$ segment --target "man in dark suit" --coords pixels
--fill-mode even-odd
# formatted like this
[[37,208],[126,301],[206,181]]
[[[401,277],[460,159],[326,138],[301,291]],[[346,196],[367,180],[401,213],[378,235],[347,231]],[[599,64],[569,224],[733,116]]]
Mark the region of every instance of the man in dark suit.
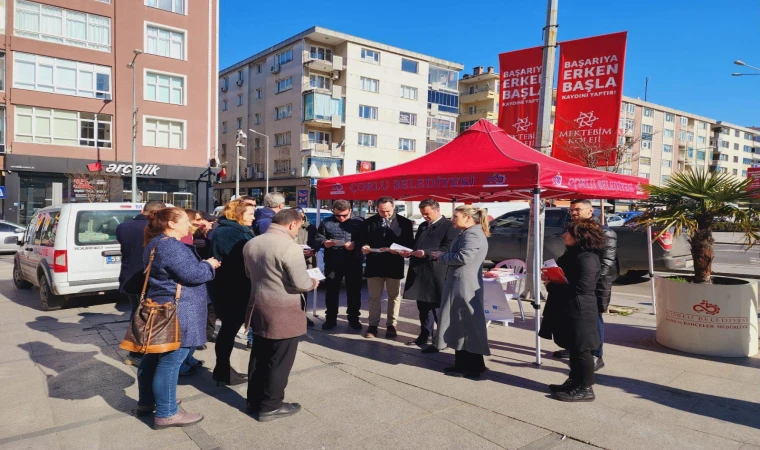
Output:
[[[438,322],[437,310],[440,306],[446,275],[446,265],[437,263],[431,258],[430,253],[435,251],[448,252],[450,245],[460,233],[446,217],[442,216],[438,202],[431,198],[426,198],[419,205],[420,212],[425,222],[419,226],[413,247],[414,251],[400,253],[407,258],[411,257],[405,285],[404,298],[416,300],[421,328],[419,336],[414,340],[407,343],[407,345],[416,345],[424,348],[433,334],[433,324]],[[439,351],[434,345],[422,349],[423,353],[433,353]]]
[[400,287],[401,280],[404,276],[404,258],[395,250],[389,249],[394,243],[409,248],[414,244],[413,224],[410,220],[395,213],[395,203],[391,197],[384,196],[379,198],[377,202],[377,214],[366,221],[360,240],[362,247],[362,252],[367,255],[365,271],[369,294],[369,324],[365,337],[374,338],[378,333],[378,327],[381,317],[381,298],[384,287],[387,291],[388,299],[386,330],[385,338],[392,339],[397,336],[396,326],[401,304]]
[[[131,307],[130,320],[135,313],[139,305],[142,288],[145,279],[143,262],[144,234],[148,222],[147,215],[150,211],[162,209],[166,207],[164,203],[157,201],[149,201],[144,206],[142,212],[133,219],[116,226],[116,236],[121,248],[122,259],[119,280],[119,291],[127,297]],[[139,365],[141,353],[130,352],[124,363],[131,365]]]

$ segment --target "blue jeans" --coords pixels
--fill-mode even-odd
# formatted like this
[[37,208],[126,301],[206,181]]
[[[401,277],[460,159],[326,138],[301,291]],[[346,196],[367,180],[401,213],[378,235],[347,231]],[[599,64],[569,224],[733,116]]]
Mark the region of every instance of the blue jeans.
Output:
[[181,365],[179,374],[185,374],[190,369],[198,364],[198,361],[193,357],[194,351],[195,353],[196,348],[192,347],[189,351],[187,356]]
[[253,336],[254,336],[253,332],[252,327],[249,327],[247,335],[247,342],[248,344],[252,344],[253,342]]
[[596,350],[591,352],[593,356],[601,358],[603,355],[604,330],[603,313],[598,314],[597,326],[600,338],[600,347]]
[[138,386],[139,396],[138,405],[143,406],[155,404],[156,408],[155,417],[164,418],[170,417],[177,413],[176,395],[179,370],[191,349],[190,347],[182,347],[177,350],[159,354],[144,354],[138,370]]

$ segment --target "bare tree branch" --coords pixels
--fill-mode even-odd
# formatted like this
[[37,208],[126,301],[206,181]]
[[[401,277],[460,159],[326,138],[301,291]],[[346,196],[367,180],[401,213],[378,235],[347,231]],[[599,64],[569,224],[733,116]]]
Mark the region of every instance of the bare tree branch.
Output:
[[71,181],[73,198],[79,199],[84,198],[90,203],[101,202],[107,202],[116,197],[123,188],[121,177],[118,175],[104,173],[103,171],[92,172],[84,170],[78,170],[65,175]]

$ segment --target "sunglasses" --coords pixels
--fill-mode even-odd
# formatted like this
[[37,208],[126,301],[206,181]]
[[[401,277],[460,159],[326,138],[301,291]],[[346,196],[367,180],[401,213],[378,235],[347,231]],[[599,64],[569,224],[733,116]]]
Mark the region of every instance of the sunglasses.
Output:
[[351,216],[350,215],[350,213],[345,213],[347,214],[335,214],[336,217],[340,217],[342,218]]

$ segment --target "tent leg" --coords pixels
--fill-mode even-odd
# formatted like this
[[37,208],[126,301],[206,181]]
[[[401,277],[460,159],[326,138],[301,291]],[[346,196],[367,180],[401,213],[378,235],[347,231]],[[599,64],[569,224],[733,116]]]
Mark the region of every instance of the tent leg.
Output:
[[541,365],[540,340],[539,334],[541,319],[540,309],[541,297],[541,277],[541,265],[540,261],[542,254],[540,250],[541,246],[539,240],[540,213],[541,201],[539,188],[533,191],[534,195],[533,207],[534,211],[533,217],[534,223],[533,229],[534,249],[533,270],[535,327],[536,365]]
[[651,226],[647,226],[647,231],[648,253],[648,262],[650,281],[652,304],[652,310],[651,314],[656,315],[656,300],[655,283],[653,266],[653,262],[652,233]]
[[[318,317],[317,310],[317,303],[318,289],[314,289],[313,292],[312,307],[313,313],[313,317]],[[315,226],[319,228],[320,220],[320,215],[321,207],[320,200],[316,197],[316,222]]]

